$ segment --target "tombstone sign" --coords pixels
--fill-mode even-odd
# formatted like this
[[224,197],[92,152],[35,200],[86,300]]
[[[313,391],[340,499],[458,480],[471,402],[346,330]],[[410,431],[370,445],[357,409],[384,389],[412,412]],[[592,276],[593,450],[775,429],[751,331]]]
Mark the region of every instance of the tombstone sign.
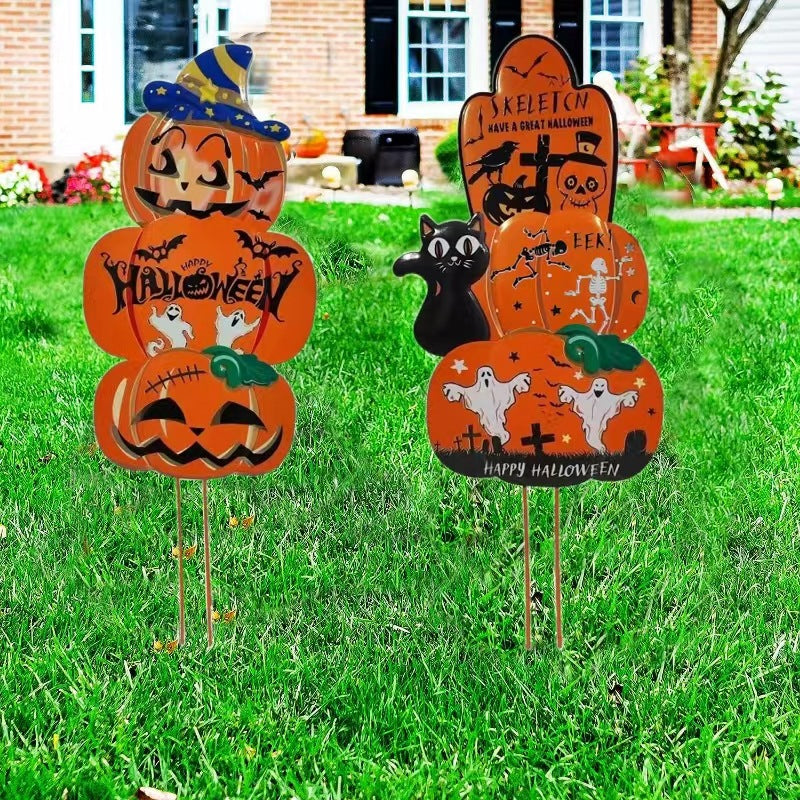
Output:
[[577,209],[594,213],[609,221],[612,215],[617,165],[617,133],[614,112],[607,96],[599,87],[579,85],[571,62],[560,46],[548,37],[534,35],[518,38],[505,50],[495,68],[493,92],[475,94],[465,102],[460,116],[459,135],[463,177],[471,210],[484,212],[489,233],[511,216],[526,211],[551,212]]
[[108,353],[122,359],[100,381],[95,400],[95,430],[99,445],[109,459],[130,470],[152,470],[175,479],[178,520],[179,626],[176,645],[185,642],[180,479],[202,480],[208,645],[213,642],[210,554],[206,481],[231,474],[260,475],[278,467],[290,449],[295,427],[295,401],[290,387],[274,366],[297,355],[309,336],[315,308],[315,279],[311,260],[300,244],[269,229],[283,202],[286,163],[281,141],[290,135],[287,126],[274,120],[260,121],[252,113],[244,93],[253,52],[244,45],[224,44],[196,56],[173,82],[155,81],[144,89],[146,112],[130,129],[122,149],[122,197],[136,226],[113,230],[98,241],[87,258],[84,275],[84,313],[91,336]]

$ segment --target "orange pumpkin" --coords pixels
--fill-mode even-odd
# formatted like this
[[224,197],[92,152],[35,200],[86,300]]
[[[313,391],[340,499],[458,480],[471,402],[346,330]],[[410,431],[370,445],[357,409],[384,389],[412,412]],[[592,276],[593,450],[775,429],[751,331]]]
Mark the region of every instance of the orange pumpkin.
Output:
[[116,230],[99,241],[88,258],[84,278],[85,314],[92,337],[111,354],[136,360],[175,348],[203,349],[213,345],[227,346],[247,353],[255,352],[268,363],[279,363],[295,356],[309,336],[315,308],[315,280],[310,257],[298,243],[283,235],[271,232],[255,220],[229,219],[220,215],[201,220],[174,213],[142,227]]
[[635,238],[619,226],[605,223],[601,218],[587,211],[573,209],[546,215],[535,212],[524,212],[509,219],[496,230],[492,241],[488,288],[490,305],[497,326],[503,334],[529,326],[555,330],[569,323],[585,324],[597,333],[613,333],[624,339],[633,334],[644,318],[648,296],[648,277],[644,256]]
[[109,459],[128,469],[151,469],[175,478],[208,479],[234,474],[261,475],[278,467],[290,449],[295,425],[295,403],[289,384],[268,366],[252,356],[242,356],[225,348],[211,348],[203,353],[184,349],[166,352],[140,363],[124,362],[117,365],[104,376],[98,388],[95,404],[95,429],[99,445]]
[[284,198],[286,161],[281,143],[233,128],[193,121],[176,121],[159,114],[146,113],[133,124],[123,145],[121,164],[122,197],[128,214],[141,225],[177,211],[193,217],[204,218],[216,213],[231,217],[252,216],[269,222],[277,217]]
[[512,483],[535,486],[560,486],[578,484],[588,479],[621,480],[638,473],[648,463],[660,439],[663,411],[663,392],[655,369],[631,346],[612,336],[599,336],[585,326],[568,326],[556,334],[540,331],[520,331],[493,342],[472,342],[454,349],[438,364],[429,384],[427,412],[428,435],[437,457],[451,470],[473,477],[496,477]]

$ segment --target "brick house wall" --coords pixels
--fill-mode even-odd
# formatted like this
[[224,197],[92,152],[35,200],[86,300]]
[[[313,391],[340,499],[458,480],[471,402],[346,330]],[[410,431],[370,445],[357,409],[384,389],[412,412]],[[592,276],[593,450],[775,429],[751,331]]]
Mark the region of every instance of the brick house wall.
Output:
[[693,56],[698,60],[703,61],[711,65],[715,61],[718,48],[718,10],[714,0],[694,0],[692,8],[690,46]]
[[0,159],[22,156],[36,158],[47,156],[51,151],[50,102],[50,0],[0,0],[0,94],[3,98],[3,109],[0,113]]
[[[312,126],[323,129],[329,138],[329,152],[340,152],[344,131],[349,128],[413,127],[419,130],[422,158],[421,172],[428,179],[439,180],[443,178],[434,154],[434,147],[457,122],[453,119],[418,119],[399,116],[365,114],[365,40],[363,0],[342,0],[314,5],[311,18],[308,0],[274,0],[270,25],[264,37],[251,43],[258,57],[267,59],[270,77],[270,110],[299,136],[307,130],[306,117]],[[552,33],[552,0],[522,0],[522,26],[524,32]],[[303,38],[302,56],[285,45],[301,33]],[[312,82],[308,77],[311,73],[318,77]]]
[[[365,37],[363,0],[344,0],[314,4],[304,0],[273,0],[269,30],[249,41],[259,59],[267,60],[271,94],[265,100],[270,113],[287,122],[299,136],[311,126],[322,128],[330,138],[330,152],[339,152],[344,131],[348,128],[373,127],[416,127],[420,132],[423,174],[428,180],[442,177],[433,153],[436,143],[457,124],[455,119],[418,119],[364,114]],[[0,90],[5,101],[0,123],[0,159],[20,156],[45,160],[52,153],[50,68],[51,0],[0,0]],[[713,0],[693,0],[692,50],[697,57],[712,60],[717,46],[717,10]],[[553,0],[522,0],[522,32],[553,35]],[[301,40],[301,48],[292,44]]]

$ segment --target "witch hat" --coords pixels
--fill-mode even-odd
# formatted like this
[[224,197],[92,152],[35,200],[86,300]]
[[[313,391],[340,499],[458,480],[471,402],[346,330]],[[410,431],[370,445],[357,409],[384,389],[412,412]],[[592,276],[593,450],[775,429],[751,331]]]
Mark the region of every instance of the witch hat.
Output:
[[196,56],[180,72],[175,83],[155,80],[146,86],[143,95],[144,104],[148,111],[164,113],[168,118],[178,121],[192,120],[227,125],[277,141],[289,138],[290,130],[284,123],[274,120],[259,121],[254,114],[246,98],[247,79],[253,56],[251,48],[245,45],[228,43],[219,45]]

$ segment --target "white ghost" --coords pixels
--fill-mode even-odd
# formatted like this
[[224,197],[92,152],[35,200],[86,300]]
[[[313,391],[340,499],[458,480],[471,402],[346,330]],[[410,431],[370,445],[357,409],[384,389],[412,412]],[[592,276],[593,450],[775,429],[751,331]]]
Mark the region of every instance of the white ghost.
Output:
[[443,386],[443,392],[448,401],[453,402],[463,401],[465,408],[476,413],[484,430],[492,437],[497,437],[503,445],[511,438],[505,427],[507,410],[516,402],[516,394],[530,391],[531,377],[528,373],[519,373],[508,382],[502,382],[497,380],[491,367],[483,366],[478,369],[476,381],[472,386],[463,386],[453,383],[448,383]]
[[238,309],[226,316],[223,312],[220,306],[217,306],[217,313],[215,326],[217,333],[216,344],[232,348],[236,340],[248,334],[259,326],[261,318],[257,318],[253,323],[247,323],[244,311]]
[[611,419],[618,415],[622,407],[633,407],[638,400],[638,392],[631,390],[615,395],[609,390],[608,381],[604,378],[597,378],[593,382],[589,390],[585,392],[580,392],[566,385],[559,386],[559,398],[562,403],[571,403],[571,410],[584,421],[582,427],[587,443],[599,453],[607,454],[607,449],[603,443],[602,437]]
[[[149,318],[149,322],[155,329],[168,338],[172,348],[188,348],[188,341],[194,338],[192,326],[182,318],[182,309],[177,303],[168,305],[163,313],[159,315],[155,306],[151,306],[152,312]],[[164,348],[165,344],[163,339],[160,338],[147,344],[148,355],[153,355]]]

